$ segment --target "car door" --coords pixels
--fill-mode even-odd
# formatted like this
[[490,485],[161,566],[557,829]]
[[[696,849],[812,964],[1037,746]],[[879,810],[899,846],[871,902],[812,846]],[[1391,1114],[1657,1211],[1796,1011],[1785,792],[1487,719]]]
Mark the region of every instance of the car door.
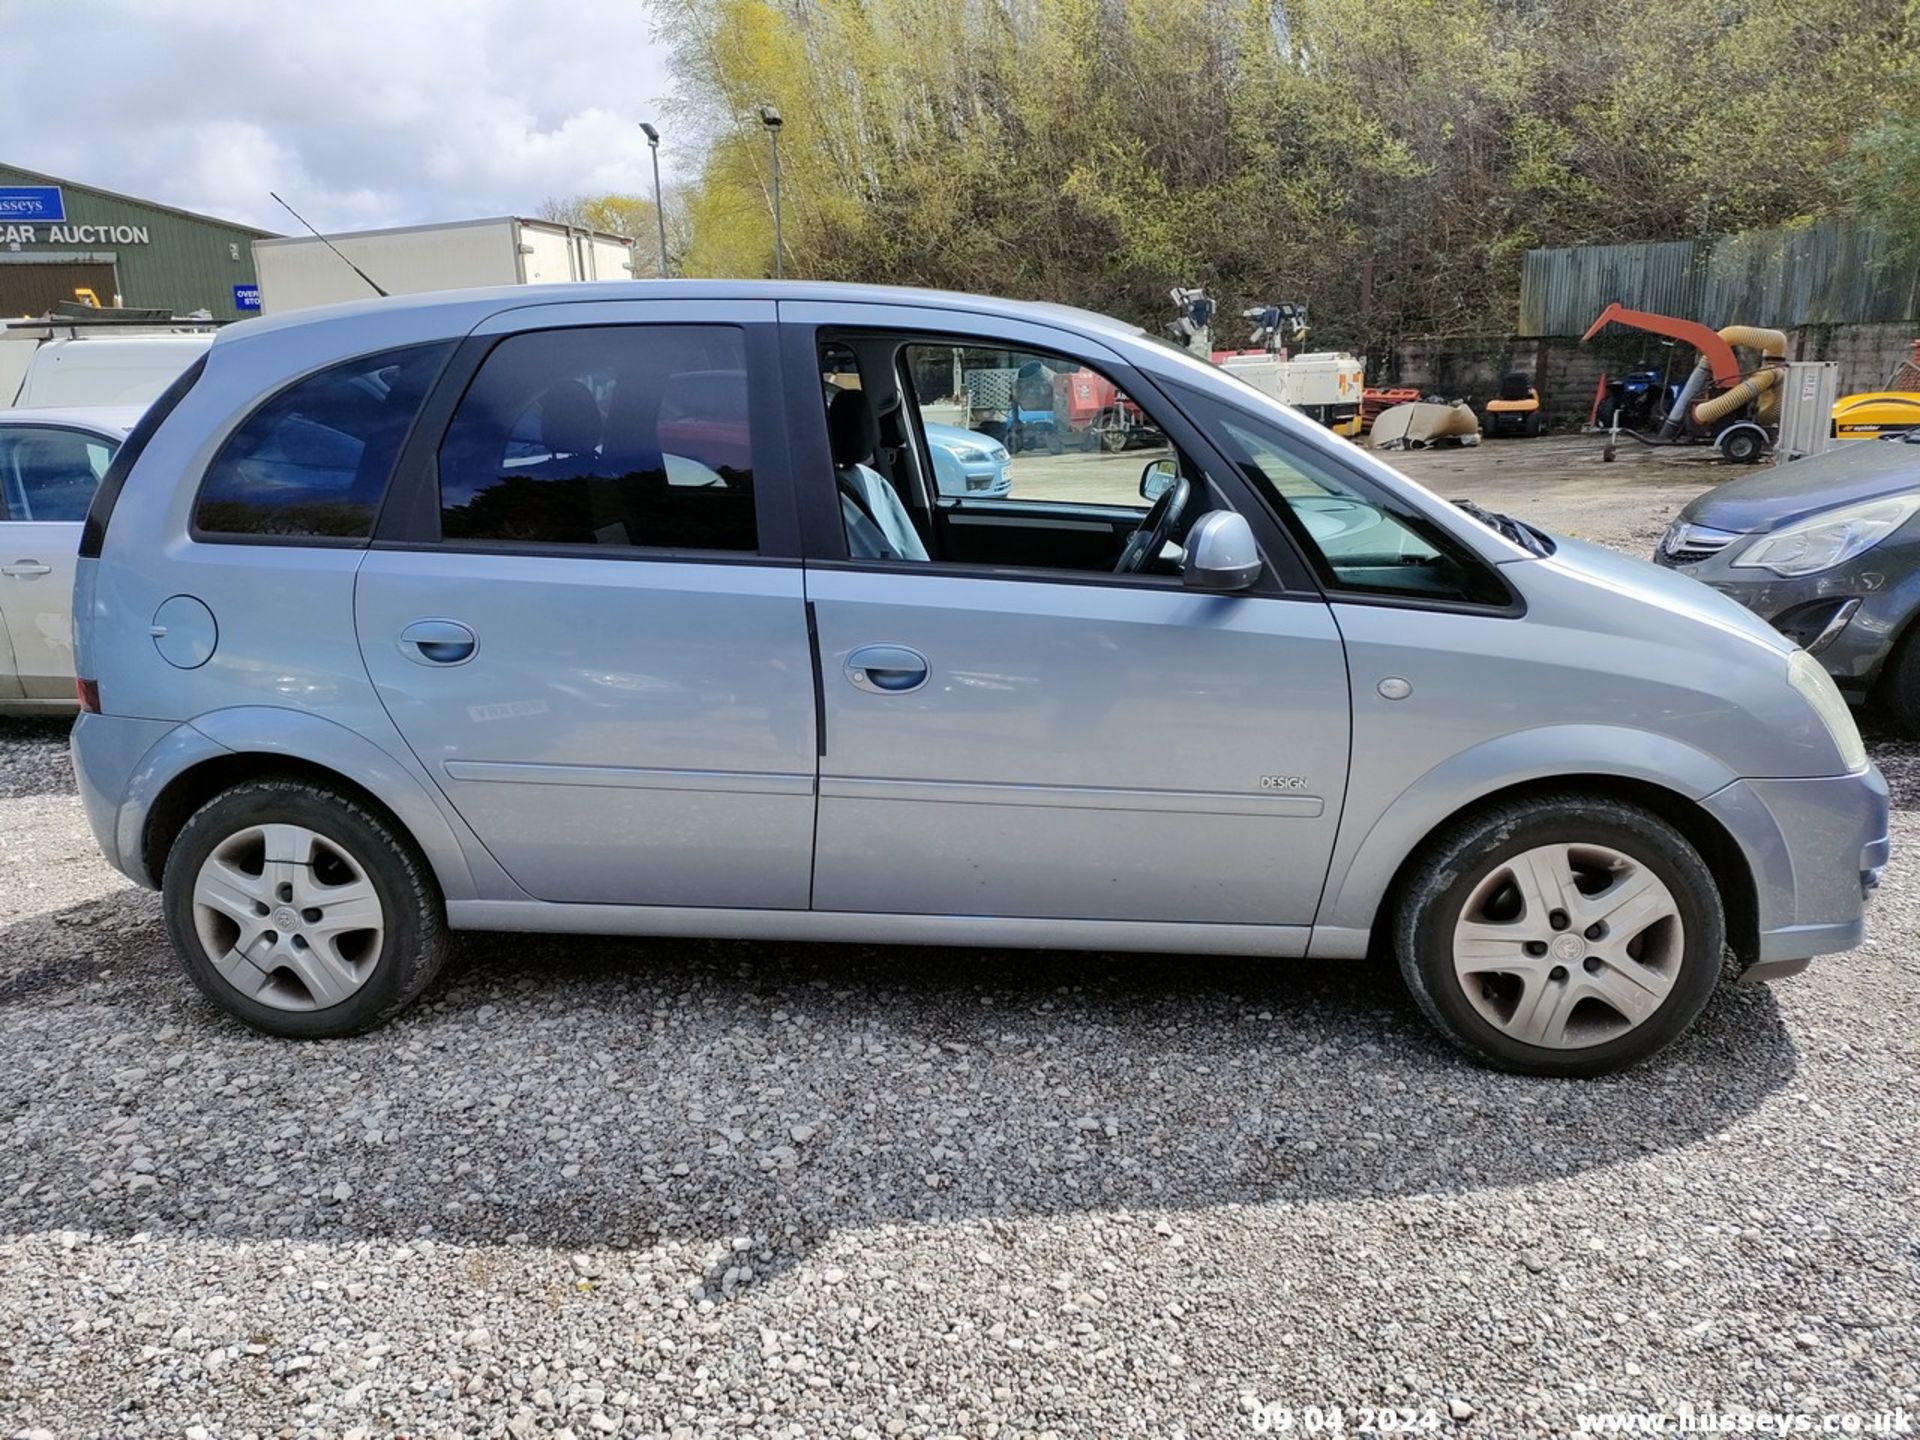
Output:
[[356,623],[368,670],[397,726],[463,817],[518,884],[542,901],[804,909],[809,898],[816,746],[812,668],[785,454],[771,303],[631,302],[531,306],[498,316],[468,340],[400,463],[395,493],[356,581]]
[[[808,555],[807,594],[817,620],[825,715],[812,904],[820,910],[1287,927],[1264,932],[1274,954],[1303,940],[1320,896],[1346,782],[1349,706],[1342,645],[1327,606],[1298,570],[1270,570],[1254,593],[1197,594],[1175,578],[1049,567],[1032,540],[987,565],[940,541],[953,516],[929,516],[934,560],[854,560],[823,497],[833,494],[832,457],[801,397],[820,391],[816,351],[843,327],[869,326],[1055,355],[1097,369],[1156,412],[1154,443],[1174,438],[1186,469],[1219,470],[1201,439],[1110,351],[1048,327],[944,311],[783,303],[791,401]],[[1153,448],[1106,457],[1129,468],[1125,488],[1104,477],[1083,505],[1047,510],[1048,484],[1015,480],[1011,495],[984,513],[1029,535],[1062,534],[1067,559],[1082,562],[1087,531],[1105,532],[1116,551],[1112,516],[1145,513],[1137,488]],[[1234,494],[1234,476],[1195,474],[1195,496]],[[1063,465],[1099,458],[1066,436]]]
[[0,617],[10,641],[18,696],[27,699],[72,700],[74,692],[72,602],[80,527],[94,491],[119,441],[75,426],[7,425],[0,429],[0,590]]

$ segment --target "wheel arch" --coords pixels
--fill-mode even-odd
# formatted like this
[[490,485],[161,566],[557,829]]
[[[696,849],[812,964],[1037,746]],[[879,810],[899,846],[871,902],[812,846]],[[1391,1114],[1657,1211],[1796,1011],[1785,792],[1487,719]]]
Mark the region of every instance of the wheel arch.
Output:
[[1383,894],[1376,913],[1383,918],[1392,915],[1414,869],[1435,836],[1463,819],[1506,803],[1572,791],[1631,804],[1655,814],[1678,831],[1699,854],[1713,876],[1725,916],[1727,941],[1743,968],[1759,959],[1760,918],[1756,882],[1740,845],[1722,823],[1701,804],[1670,787],[1641,778],[1596,772],[1564,774],[1522,781],[1474,798],[1438,820],[1401,860]]
[[1309,954],[1362,955],[1409,867],[1441,829],[1475,810],[1523,795],[1576,789],[1641,804],[1675,826],[1703,856],[1722,891],[1730,941],[1744,964],[1757,957],[1761,920],[1756,877],[1746,850],[1704,802],[1739,778],[1715,757],[1668,736],[1610,725],[1565,725],[1511,733],[1456,752],[1374,806],[1371,819],[1347,834],[1365,785],[1356,785],[1330,867]]
[[[394,758],[371,741],[329,720],[296,712],[248,709],[216,712],[196,720],[191,728],[209,743],[160,783],[131,826],[122,825],[123,854],[134,863],[147,883],[158,886],[169,849],[190,816],[217,793],[236,784],[268,776],[295,777],[342,792],[389,822],[420,850],[447,900],[480,898],[467,846],[426,786]],[[491,878],[517,893],[496,866]]]

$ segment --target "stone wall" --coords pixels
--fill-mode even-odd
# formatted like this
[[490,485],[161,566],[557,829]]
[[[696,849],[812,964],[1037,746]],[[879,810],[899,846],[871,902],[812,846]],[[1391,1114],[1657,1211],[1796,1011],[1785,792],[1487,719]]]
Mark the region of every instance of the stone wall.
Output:
[[1810,326],[1791,333],[1791,353],[1795,359],[1836,361],[1839,365],[1839,395],[1883,389],[1903,362],[1912,358],[1912,342],[1920,338],[1920,322],[1898,322],[1889,324],[1867,324],[1847,326]]

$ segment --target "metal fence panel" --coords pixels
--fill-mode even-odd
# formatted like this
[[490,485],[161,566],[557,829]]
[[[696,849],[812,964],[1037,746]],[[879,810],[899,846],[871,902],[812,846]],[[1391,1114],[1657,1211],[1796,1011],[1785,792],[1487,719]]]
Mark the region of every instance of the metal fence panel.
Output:
[[1920,318],[1920,276],[1912,265],[1895,265],[1885,236],[1868,227],[1831,223],[1793,229],[1747,232],[1713,239],[1533,250],[1524,258],[1519,333],[1524,336],[1579,336],[1604,307],[1616,300],[1635,308],[1699,319],[1716,327],[1732,323],[1780,327],[1889,322]]

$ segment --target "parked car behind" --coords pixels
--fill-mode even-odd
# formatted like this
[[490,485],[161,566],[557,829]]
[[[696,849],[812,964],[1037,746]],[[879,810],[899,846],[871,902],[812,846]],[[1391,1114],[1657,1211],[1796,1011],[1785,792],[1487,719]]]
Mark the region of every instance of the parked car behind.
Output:
[[[234,326],[155,406],[118,455],[88,515],[75,591],[83,713],[73,739],[82,802],[108,860],[162,895],[169,931],[193,982],[242,1021],[279,1035],[335,1035],[382,1023],[423,991],[457,928],[1070,947],[1357,960],[1390,952],[1418,1004],[1448,1038],[1488,1064],[1561,1076],[1612,1071],[1671,1044],[1709,1001],[1729,946],[1749,980],[1783,976],[1862,939],[1865,899],[1887,858],[1887,793],[1829,676],[1783,636],[1725,597],[1641,562],[1442,501],[1268,395],[1129,326],[1078,311],[930,292],[763,282],[630,282],[398,297]],[[1041,493],[947,503],[909,376],[957,345],[1108,379],[1168,443],[1127,488],[1113,478],[1141,458],[1095,450],[1061,466]]]
[[922,426],[930,451],[938,490],[941,495],[952,497],[999,498],[1007,495],[1012,487],[1011,458],[1006,448],[990,436],[944,423],[928,421]]
[[1858,702],[1876,694],[1910,734],[1920,735],[1920,631],[1910,626],[1920,600],[1920,430],[1883,440],[1857,443],[1728,481],[1690,502],[1656,548],[1656,562],[1697,578],[1741,603],[1819,659],[1849,699]]
[[141,412],[138,408],[0,409],[0,713],[71,710],[76,706],[71,611],[77,550],[83,521],[98,482]]

